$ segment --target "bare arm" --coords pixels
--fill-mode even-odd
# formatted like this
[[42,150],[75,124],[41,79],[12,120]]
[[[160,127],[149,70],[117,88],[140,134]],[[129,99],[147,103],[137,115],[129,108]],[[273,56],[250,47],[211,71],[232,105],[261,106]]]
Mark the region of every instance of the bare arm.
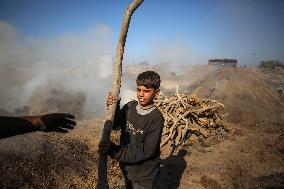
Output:
[[76,124],[72,119],[76,118],[74,116],[70,114],[59,113],[55,113],[53,114],[48,114],[40,116],[30,116],[16,117],[12,117],[0,116],[0,138],[5,138],[7,137],[25,133],[39,130],[44,131],[50,131],[69,132],[65,129],[73,129]]

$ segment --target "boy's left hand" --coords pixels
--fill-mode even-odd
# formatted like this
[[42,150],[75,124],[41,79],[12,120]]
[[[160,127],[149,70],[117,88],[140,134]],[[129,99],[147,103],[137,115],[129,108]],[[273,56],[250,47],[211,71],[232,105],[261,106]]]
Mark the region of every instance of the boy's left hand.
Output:
[[99,147],[98,151],[101,153],[106,154],[108,151],[110,146],[110,142],[108,143],[106,143],[100,142],[98,146]]

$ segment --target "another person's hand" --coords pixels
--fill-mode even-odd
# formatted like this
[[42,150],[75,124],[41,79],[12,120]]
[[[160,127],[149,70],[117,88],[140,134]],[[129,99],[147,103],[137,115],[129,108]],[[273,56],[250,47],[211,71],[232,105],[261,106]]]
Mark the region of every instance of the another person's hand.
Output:
[[51,131],[68,132],[66,129],[73,129],[76,124],[75,120],[74,122],[75,117],[74,115],[67,113],[51,113],[53,114],[48,114],[41,116],[41,121],[42,119],[43,124],[39,125],[40,130],[47,131]]

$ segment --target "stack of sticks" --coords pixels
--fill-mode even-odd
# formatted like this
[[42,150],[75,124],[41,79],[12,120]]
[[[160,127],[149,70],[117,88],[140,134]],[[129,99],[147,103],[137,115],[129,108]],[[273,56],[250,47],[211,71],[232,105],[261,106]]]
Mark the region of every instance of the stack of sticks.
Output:
[[224,128],[221,118],[217,114],[218,110],[225,106],[219,102],[215,100],[204,99],[200,99],[196,91],[190,94],[180,94],[178,91],[178,87],[177,85],[176,94],[169,97],[163,95],[159,98],[155,100],[155,104],[162,113],[164,117],[165,121],[163,131],[162,140],[160,145],[161,147],[167,144],[169,144],[174,147],[176,147],[184,144],[191,135],[194,135],[200,138],[206,139],[212,135],[220,128]]

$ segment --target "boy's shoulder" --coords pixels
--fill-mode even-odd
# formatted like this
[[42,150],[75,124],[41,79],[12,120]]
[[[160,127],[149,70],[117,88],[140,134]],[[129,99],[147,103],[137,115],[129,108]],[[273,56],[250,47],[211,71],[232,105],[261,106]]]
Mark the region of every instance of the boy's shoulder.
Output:
[[127,106],[129,108],[133,106],[137,106],[138,105],[138,101],[134,100],[132,100],[128,102],[123,106]]

